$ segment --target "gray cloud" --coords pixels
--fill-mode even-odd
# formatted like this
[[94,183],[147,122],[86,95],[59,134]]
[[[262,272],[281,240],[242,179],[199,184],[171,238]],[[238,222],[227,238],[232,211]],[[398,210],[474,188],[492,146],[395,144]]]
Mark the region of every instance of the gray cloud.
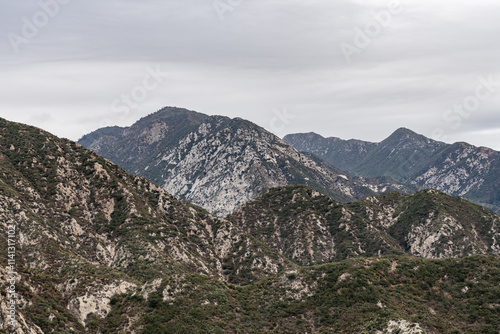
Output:
[[[5,37],[0,42],[0,116],[42,127],[58,135],[74,139],[102,125],[113,124],[125,125],[166,105],[184,107],[207,113],[247,118],[281,135],[293,132],[315,131],[324,135],[379,141],[403,125],[431,137],[435,129],[441,129],[447,141],[464,141],[500,149],[500,86],[457,126],[445,119],[446,111],[473,94],[480,78],[492,75],[500,82],[498,67],[500,24],[497,18],[500,4],[494,0],[462,1],[401,1],[401,12],[392,16],[389,24],[373,37],[370,44],[352,56],[352,63],[347,62],[339,46],[342,42],[354,45],[355,27],[364,30],[367,24],[374,22],[374,13],[387,9],[390,1],[375,0],[325,1],[306,2],[295,0],[244,0],[220,20],[213,0],[151,1],[114,0],[98,2],[75,0],[59,5],[57,12],[28,42],[19,44],[19,52],[15,53],[9,41],[10,32],[21,36],[25,20],[32,21],[43,9],[39,4],[57,0],[29,1],[3,3],[0,15],[0,34]],[[136,91],[148,73],[148,67],[171,73],[132,108],[120,113],[113,107],[121,96]],[[285,110],[295,117],[275,127],[276,110]]]

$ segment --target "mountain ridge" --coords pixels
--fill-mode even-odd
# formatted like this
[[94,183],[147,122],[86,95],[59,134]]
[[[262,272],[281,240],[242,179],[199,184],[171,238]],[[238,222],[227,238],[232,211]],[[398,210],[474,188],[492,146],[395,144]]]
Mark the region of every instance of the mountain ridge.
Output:
[[390,190],[410,191],[389,178],[373,179],[353,177],[319,160],[300,153],[273,134],[252,122],[238,118],[233,119],[222,116],[210,116],[177,108],[167,107],[142,119],[133,125],[120,132],[108,129],[98,130],[82,138],[79,142],[83,145],[135,174],[143,176],[163,187],[179,198],[197,204],[222,217],[269,188],[288,184],[301,183],[307,184],[342,201],[349,201]]
[[[408,195],[393,192],[368,198],[345,204],[337,202],[327,196],[303,185],[295,185],[271,189],[241,207],[227,218],[249,234],[260,237],[278,253],[302,265],[310,265],[361,256],[404,255],[432,258],[461,257],[476,254],[500,255],[500,244],[496,241],[500,231],[500,217],[491,211],[462,199],[444,194],[434,190],[424,190]],[[477,239],[476,232],[481,230],[481,237]]]
[[[405,185],[419,189],[433,188],[455,196],[460,196],[500,213],[500,153],[487,147],[478,147],[462,142],[448,144],[430,139],[405,128],[400,128],[384,140],[378,143],[374,143],[359,141],[348,141],[333,137],[325,138],[319,135],[303,134],[292,134],[285,136],[284,140],[299,150],[313,154],[324,160],[331,165],[359,176],[372,177],[388,176]],[[347,147],[354,144],[354,149]]]

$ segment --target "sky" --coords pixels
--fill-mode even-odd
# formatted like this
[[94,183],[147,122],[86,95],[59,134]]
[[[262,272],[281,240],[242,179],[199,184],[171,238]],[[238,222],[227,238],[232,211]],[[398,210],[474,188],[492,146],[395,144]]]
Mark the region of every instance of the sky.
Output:
[[142,2],[129,0],[85,1],[80,0],[25,0],[21,1],[2,1],[0,16],[0,111],[0,117],[37,126],[59,136],[75,140],[101,127],[115,125],[126,126],[166,106],[176,106],[208,114],[248,119],[282,137],[286,134],[312,131],[327,137],[353,138],[377,142],[387,137],[399,127],[409,128],[428,137],[450,143],[460,141],[500,150],[500,2],[496,0],[410,0],[404,1],[358,0],[150,0]]

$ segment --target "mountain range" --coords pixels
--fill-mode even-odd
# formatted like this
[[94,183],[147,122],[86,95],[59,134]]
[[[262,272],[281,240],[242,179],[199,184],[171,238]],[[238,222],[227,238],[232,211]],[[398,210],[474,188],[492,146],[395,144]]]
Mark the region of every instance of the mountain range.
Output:
[[325,138],[315,133],[293,134],[285,136],[284,140],[300,151],[312,154],[333,166],[358,176],[371,177],[389,177],[410,188],[423,189],[435,189],[454,196],[462,197],[500,213],[500,152],[484,147],[478,147],[462,142],[448,144],[430,139],[405,128],[400,128],[386,139],[379,143],[375,143],[357,140],[343,140],[335,137]]
[[141,119],[130,127],[110,127],[97,130],[81,138],[79,143],[120,166],[131,173],[142,176],[159,185],[178,198],[201,206],[218,216],[223,217],[270,188],[292,184],[305,184],[340,201],[346,202],[393,190],[404,192],[411,192],[409,188],[401,185],[389,178],[369,178],[352,176],[312,156],[299,152],[278,137],[253,123],[239,118],[231,119],[227,117],[206,115],[184,109],[168,107]]
[[[130,174],[108,160],[74,142],[56,137],[40,129],[0,119],[0,249],[8,249],[7,230],[15,225],[16,255],[16,327],[8,327],[7,291],[11,276],[7,251],[0,252],[0,332],[35,333],[375,333],[496,333],[500,323],[500,277],[499,216],[480,206],[435,190],[425,190],[410,194],[391,192],[375,196],[373,189],[363,200],[343,203],[306,185],[282,186],[264,190],[225,217],[218,217],[195,205],[177,199],[160,186],[143,177]],[[198,141],[198,132],[190,132],[193,144],[208,149],[207,143],[230,150],[218,136],[214,143],[209,135]],[[298,155],[298,162],[321,164],[316,158],[301,154],[278,141],[281,150]],[[357,182],[368,179],[338,174],[344,185],[363,188]],[[168,161],[192,161],[187,148],[176,150],[174,140],[170,150],[187,153]],[[255,169],[261,168],[262,158],[250,152],[267,152],[267,149],[241,150],[256,159]],[[158,154],[139,147],[136,152],[140,157],[153,154],[150,167]],[[102,130],[111,136],[134,129],[108,128]],[[142,137],[138,131],[135,140],[161,142],[150,135]],[[125,142],[115,142],[115,150],[123,149]],[[297,170],[307,170],[297,163]],[[264,143],[249,140],[257,146]],[[192,117],[202,116],[183,112]]]

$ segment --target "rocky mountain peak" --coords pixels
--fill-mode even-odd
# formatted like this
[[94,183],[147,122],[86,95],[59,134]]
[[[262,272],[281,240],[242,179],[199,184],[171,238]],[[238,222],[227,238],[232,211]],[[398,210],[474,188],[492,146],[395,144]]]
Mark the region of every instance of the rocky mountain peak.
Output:
[[387,138],[381,142],[379,146],[382,147],[398,148],[403,149],[420,148],[428,146],[436,147],[440,145],[440,143],[430,139],[411,130],[403,127],[401,127],[394,132]]
[[187,118],[193,121],[199,120],[203,120],[207,118],[207,115],[202,114],[188,109],[175,107],[165,107],[155,112],[142,118],[134,124],[138,125],[137,126],[146,124],[149,122],[153,122],[159,120],[169,120],[174,119]]
[[388,180],[369,180],[352,177],[341,171],[298,151],[278,137],[252,122],[238,118],[232,119],[220,116],[209,116],[188,111],[168,108],[140,120],[116,136],[105,135],[99,130],[80,140],[82,144],[132,173],[143,176],[154,182],[180,198],[197,204],[220,216],[224,216],[232,212],[239,206],[263,192],[268,188],[299,183],[306,184],[339,200],[346,201],[399,187]]

